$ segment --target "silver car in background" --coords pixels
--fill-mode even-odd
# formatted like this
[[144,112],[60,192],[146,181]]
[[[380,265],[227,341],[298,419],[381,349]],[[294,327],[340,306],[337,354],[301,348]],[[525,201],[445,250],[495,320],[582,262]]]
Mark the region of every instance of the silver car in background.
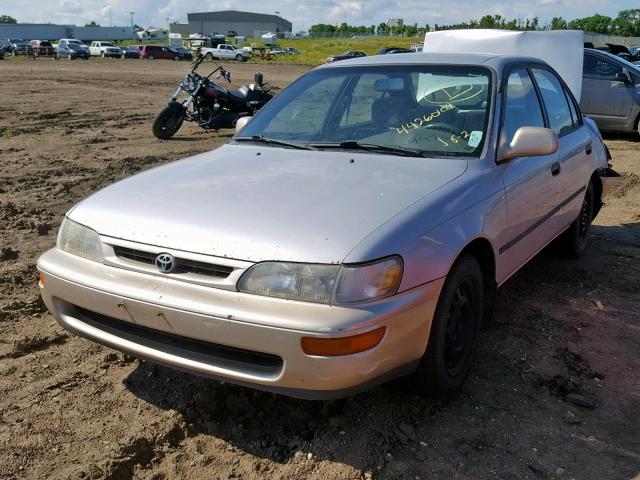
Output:
[[604,51],[593,49],[585,49],[584,55],[582,93],[580,104],[583,113],[593,119],[601,130],[630,133],[639,131],[640,111],[640,66]]
[[299,78],[265,106],[251,121],[241,119],[237,136],[218,149],[133,176],[93,194],[67,212],[55,247],[38,259],[42,299],[61,325],[72,332],[135,356],[205,376],[302,398],[333,398],[345,395],[408,372],[421,391],[450,393],[459,390],[470,369],[480,326],[490,314],[497,288],[545,246],[558,237],[569,256],[584,253],[592,220],[600,209],[608,181],[607,152],[595,124],[583,116],[569,89],[550,66],[534,58],[473,54],[402,54],[361,58],[323,66]]

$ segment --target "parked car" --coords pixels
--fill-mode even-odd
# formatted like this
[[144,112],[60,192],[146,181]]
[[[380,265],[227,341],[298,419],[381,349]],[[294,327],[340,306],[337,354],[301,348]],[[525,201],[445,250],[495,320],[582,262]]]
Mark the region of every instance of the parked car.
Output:
[[237,49],[235,46],[227,44],[220,44],[215,47],[210,48],[208,47],[201,47],[200,52],[201,55],[210,60],[234,60],[240,62],[246,62],[251,54],[243,49]]
[[114,45],[110,42],[102,41],[93,41],[89,48],[91,56],[100,56],[103,58],[109,57],[114,58],[119,58],[122,56],[122,52],[120,48]]
[[348,51],[339,55],[327,57],[327,58],[324,63],[329,63],[341,60],[349,59],[366,56],[367,55],[363,52],[359,51]]
[[12,55],[16,56],[20,55],[33,56],[35,52],[32,46],[28,43],[21,40],[14,40],[11,45],[12,49]]
[[121,49],[121,58],[129,58],[140,59],[141,57],[141,53],[140,49],[136,46],[123,46],[125,47],[120,47]]
[[618,56],[597,49],[585,49],[584,53],[582,91],[580,103],[582,111],[596,122],[601,130],[624,132],[638,132],[640,117],[640,66],[631,63]]
[[61,39],[58,43],[55,55],[56,59],[65,58],[70,60],[80,58],[88,60],[90,56],[89,48],[80,41],[75,39]]
[[285,48],[279,47],[275,47],[270,49],[269,48],[269,53],[275,55],[284,55],[288,54],[287,50]]
[[191,61],[193,60],[193,56],[191,52],[184,47],[172,47],[172,50],[177,53],[180,57],[180,60],[186,60]]
[[323,66],[303,75],[272,99],[254,118],[240,118],[231,142],[208,153],[152,169],[93,193],[66,213],[55,247],[39,258],[40,291],[47,307],[65,329],[129,354],[183,370],[283,394],[307,398],[332,398],[346,395],[401,374],[414,372],[413,382],[421,392],[457,392],[471,368],[479,331],[494,301],[497,288],[556,237],[568,256],[584,253],[612,171],[607,168],[607,153],[595,123],[582,115],[570,90],[552,68],[540,60],[504,54],[446,54],[397,55],[392,65],[380,55]]
[[12,40],[8,38],[0,38],[0,50],[4,52],[3,53],[7,54],[11,54],[12,50]]
[[378,54],[379,55],[384,55],[390,52],[398,49],[402,47],[388,46],[390,47],[384,47],[379,49]]
[[31,40],[30,44],[34,50],[34,54],[38,56],[44,56],[53,57],[55,54],[55,50],[51,42],[49,41],[35,40]]
[[180,54],[169,47],[163,46],[145,45],[142,49],[141,57],[149,60],[160,59],[180,60]]

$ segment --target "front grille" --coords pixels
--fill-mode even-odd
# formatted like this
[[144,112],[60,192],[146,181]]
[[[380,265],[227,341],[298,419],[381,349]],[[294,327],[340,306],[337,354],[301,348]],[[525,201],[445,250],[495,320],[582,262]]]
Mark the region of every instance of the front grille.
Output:
[[[175,257],[176,266],[172,273],[181,274],[191,273],[196,275],[219,278],[226,278],[233,272],[234,268],[227,266],[193,260],[179,257]],[[155,265],[156,253],[138,250],[116,245],[112,245],[115,255],[120,258],[147,265]]]
[[275,378],[281,373],[283,366],[283,359],[276,355],[213,343],[161,331],[127,322],[75,306],[81,320],[97,329],[146,347],[169,354],[238,372],[271,378]]

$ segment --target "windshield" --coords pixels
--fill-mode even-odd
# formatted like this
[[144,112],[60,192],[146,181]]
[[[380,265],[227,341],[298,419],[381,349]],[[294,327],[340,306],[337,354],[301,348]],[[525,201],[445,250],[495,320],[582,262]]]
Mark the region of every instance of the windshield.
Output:
[[259,137],[314,148],[343,144],[345,149],[353,148],[356,143],[416,151],[429,156],[479,156],[486,136],[488,114],[491,102],[491,73],[487,68],[470,66],[416,65],[395,65],[318,69],[302,77],[269,102],[252,121],[247,124],[236,138],[250,139]]
[[101,42],[101,45],[104,46],[112,46],[114,45],[110,42]]
[[75,50],[81,50],[82,47],[79,45],[75,43],[68,43],[67,45],[70,49]]

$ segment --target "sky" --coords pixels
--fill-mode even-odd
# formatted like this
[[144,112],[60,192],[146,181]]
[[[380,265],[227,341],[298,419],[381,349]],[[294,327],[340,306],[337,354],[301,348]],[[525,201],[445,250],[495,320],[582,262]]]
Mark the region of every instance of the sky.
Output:
[[7,14],[24,23],[59,23],[81,25],[91,21],[107,27],[111,21],[114,26],[130,25],[131,19],[129,12],[134,12],[133,22],[142,26],[166,26],[171,21],[186,22],[186,13],[231,9],[272,14],[276,12],[293,23],[293,31],[306,30],[311,24],[345,22],[354,25],[376,25],[390,18],[402,18],[406,23],[431,24],[448,24],[480,18],[483,14],[499,14],[510,19],[539,17],[542,23],[549,22],[553,16],[561,16],[568,20],[598,13],[615,17],[620,9],[636,8],[631,0],[519,0],[507,1],[485,0],[470,0],[430,2],[423,0],[354,0],[346,1],[324,0],[262,0],[258,2],[235,0],[143,0],[137,1],[111,0],[1,0],[0,5],[0,14]]

